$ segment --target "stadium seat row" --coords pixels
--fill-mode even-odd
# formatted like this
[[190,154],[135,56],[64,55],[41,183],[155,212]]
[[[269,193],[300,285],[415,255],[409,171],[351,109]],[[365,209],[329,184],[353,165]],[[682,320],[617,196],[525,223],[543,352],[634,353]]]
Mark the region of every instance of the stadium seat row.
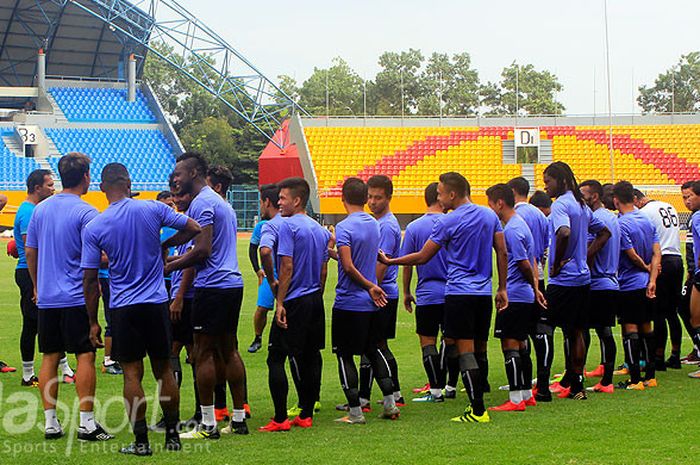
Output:
[[72,122],[111,122],[134,123],[153,123],[157,122],[155,115],[149,107],[147,99],[141,90],[137,88],[136,101],[127,102],[127,89],[101,88],[59,87],[51,87],[49,91],[68,120]]

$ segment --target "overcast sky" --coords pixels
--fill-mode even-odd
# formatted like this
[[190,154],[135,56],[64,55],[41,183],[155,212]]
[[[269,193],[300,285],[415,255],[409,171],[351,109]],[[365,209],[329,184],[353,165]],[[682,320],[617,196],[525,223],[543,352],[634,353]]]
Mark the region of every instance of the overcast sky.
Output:
[[[293,1],[269,0],[263,1],[181,0],[182,4],[241,52],[268,77],[276,80],[279,74],[289,74],[301,83],[312,73],[314,66],[327,67],[333,57],[342,56],[363,78],[372,78],[378,70],[377,58],[384,51],[399,51],[418,47],[426,56],[435,51],[450,53],[469,52],[483,82],[498,79],[502,68],[514,60],[550,70],[558,76],[565,89],[559,96],[569,114],[587,114],[607,111],[605,65],[604,14],[603,0],[392,0],[359,0],[341,1],[301,0]],[[639,112],[635,99],[639,85],[653,82],[657,75],[676,63],[681,54],[700,49],[700,0],[608,0],[610,37],[613,111],[621,113]]]

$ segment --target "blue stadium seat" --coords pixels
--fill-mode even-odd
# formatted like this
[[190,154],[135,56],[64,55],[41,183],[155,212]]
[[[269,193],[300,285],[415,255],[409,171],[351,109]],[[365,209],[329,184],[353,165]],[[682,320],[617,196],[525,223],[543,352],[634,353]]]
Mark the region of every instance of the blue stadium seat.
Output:
[[34,159],[15,156],[4,144],[3,137],[12,135],[14,131],[12,128],[0,128],[0,188],[7,189],[22,189],[29,174],[34,170],[41,167]]
[[127,89],[101,88],[59,87],[51,87],[49,91],[69,121],[74,122],[106,122],[129,123],[156,123],[157,119],[150,107],[146,98],[141,90],[137,88],[136,101],[127,102]]
[[[97,189],[100,181],[100,173],[105,165],[112,162],[122,163],[129,169],[134,190],[157,190],[167,187],[167,179],[175,164],[175,156],[173,148],[160,130],[123,129],[45,129],[46,135],[52,139],[61,154],[76,151],[86,153],[92,160],[91,168],[92,190]],[[52,157],[48,160],[56,173],[59,157]]]

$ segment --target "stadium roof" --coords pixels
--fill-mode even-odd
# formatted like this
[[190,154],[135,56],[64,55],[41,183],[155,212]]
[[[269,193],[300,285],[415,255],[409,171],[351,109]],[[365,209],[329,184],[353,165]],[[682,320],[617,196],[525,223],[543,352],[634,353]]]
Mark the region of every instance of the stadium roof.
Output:
[[[144,44],[132,40],[110,25],[87,12],[75,4],[94,11],[98,9],[103,2],[99,0],[0,0],[0,86],[31,86],[36,72],[36,61],[37,51],[42,48],[46,51],[47,76],[85,77],[115,79],[124,78],[126,71],[125,64],[130,52],[143,57],[147,53]],[[128,17],[117,20],[136,22],[146,29],[154,22],[153,18],[141,10],[121,0],[120,3],[131,6]],[[137,60],[139,68],[137,72],[140,77],[144,60]]]

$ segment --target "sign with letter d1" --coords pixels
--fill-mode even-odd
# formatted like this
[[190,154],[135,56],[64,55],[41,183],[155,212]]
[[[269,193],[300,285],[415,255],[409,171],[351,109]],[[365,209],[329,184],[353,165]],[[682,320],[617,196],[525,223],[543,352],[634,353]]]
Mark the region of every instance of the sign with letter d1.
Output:
[[524,128],[514,128],[514,141],[515,147],[539,147],[540,137],[539,128]]

